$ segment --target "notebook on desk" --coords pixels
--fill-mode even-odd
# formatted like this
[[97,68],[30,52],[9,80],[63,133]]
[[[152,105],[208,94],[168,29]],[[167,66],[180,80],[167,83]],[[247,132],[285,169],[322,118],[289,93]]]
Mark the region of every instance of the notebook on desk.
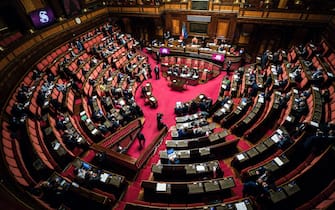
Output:
[[247,207],[244,202],[239,202],[234,204],[236,205],[235,206],[237,210],[247,210]]
[[167,186],[167,184],[165,183],[157,183],[156,187],[156,191],[159,192],[166,192]]
[[276,157],[275,159],[274,157],[274,161],[278,166],[282,166],[284,164],[282,160],[278,157]]

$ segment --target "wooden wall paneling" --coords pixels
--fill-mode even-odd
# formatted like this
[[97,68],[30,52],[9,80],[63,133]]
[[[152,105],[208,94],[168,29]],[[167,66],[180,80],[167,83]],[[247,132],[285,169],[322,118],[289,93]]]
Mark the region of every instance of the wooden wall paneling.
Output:
[[45,7],[44,2],[43,4],[42,0],[20,0],[20,1],[24,7],[27,14],[37,9],[40,9]]
[[282,8],[282,9],[286,8],[288,0],[280,0],[278,6],[278,8]]
[[227,37],[229,29],[229,21],[224,20],[220,20],[219,22],[218,20],[217,27],[216,36],[222,36]]
[[270,12],[268,16],[268,18],[279,19],[288,19],[299,20],[301,16],[301,14],[299,13],[291,13],[275,12]]
[[179,19],[172,19],[171,24],[172,22],[172,34],[175,35],[180,35],[181,33],[181,26],[182,26]]

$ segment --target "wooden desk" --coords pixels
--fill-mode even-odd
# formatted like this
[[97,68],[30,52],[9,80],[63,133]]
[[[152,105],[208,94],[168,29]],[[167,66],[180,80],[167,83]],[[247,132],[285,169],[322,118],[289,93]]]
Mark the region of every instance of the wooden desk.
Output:
[[278,188],[277,191],[275,191],[271,190],[270,193],[270,198],[273,203],[277,203],[287,198],[287,196],[285,192],[282,188]]
[[291,196],[300,191],[300,187],[294,182],[289,182],[291,183],[286,184],[282,187],[288,196]]
[[[231,188],[235,187],[235,183],[233,177],[227,177],[223,178],[201,181],[183,182],[164,182],[150,181],[146,180],[142,181],[141,186],[144,190],[144,194],[145,200],[164,201],[168,200],[170,203],[174,201],[178,202],[179,201],[184,201],[184,202],[188,199],[197,198],[200,196],[206,195],[207,199],[210,194],[215,195],[219,193],[225,197],[227,196],[227,192],[230,192]],[[170,197],[165,197],[168,195]]]

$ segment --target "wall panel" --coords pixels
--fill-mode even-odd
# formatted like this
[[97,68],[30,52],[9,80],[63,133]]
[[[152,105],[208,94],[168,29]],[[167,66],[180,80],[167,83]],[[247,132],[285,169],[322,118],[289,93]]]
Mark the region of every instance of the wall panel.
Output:
[[181,27],[180,20],[176,19],[172,19],[172,34],[181,34]]
[[229,29],[229,22],[227,21],[219,21],[217,25],[217,29],[216,36],[222,36],[227,37],[227,36]]

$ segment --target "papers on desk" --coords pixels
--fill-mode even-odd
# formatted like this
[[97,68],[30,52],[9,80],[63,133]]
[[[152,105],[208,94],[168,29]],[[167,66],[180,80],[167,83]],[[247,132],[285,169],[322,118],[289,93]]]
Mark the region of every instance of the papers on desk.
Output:
[[284,134],[283,133],[283,131],[281,129],[277,129],[276,132],[280,135]]
[[120,100],[119,103],[122,107],[123,106],[126,104],[124,100]]
[[224,109],[225,107],[228,111],[230,108],[230,104],[226,104],[228,103],[224,104]]
[[48,106],[49,102],[48,100],[44,102],[44,106]]
[[235,206],[237,210],[247,210],[247,207],[244,202],[239,202],[234,204],[236,205]]
[[165,183],[157,183],[156,187],[156,191],[159,192],[166,192],[167,186],[167,184]]
[[319,88],[314,86],[311,88],[316,91],[319,91]]
[[198,165],[197,164],[196,169],[197,172],[201,172],[205,171],[205,167],[202,165]]
[[102,182],[106,182],[106,181],[109,176],[109,174],[105,173],[104,173],[100,175],[100,181]]
[[77,139],[77,143],[81,143],[83,140],[83,139],[84,138],[80,137],[78,138]]
[[315,127],[319,127],[319,123],[312,121],[311,120],[310,124]]
[[258,98],[258,102],[263,103],[264,103],[264,98],[265,97],[261,96]]
[[295,77],[293,73],[289,73],[289,77],[292,78],[294,78]]
[[60,143],[56,142],[53,148],[54,150],[58,150],[60,146]]
[[63,186],[67,183],[66,180],[62,180],[60,184],[60,186]]
[[280,141],[280,138],[278,134],[275,134],[270,138],[276,143]]
[[278,157],[274,158],[275,163],[279,166],[282,166],[284,164],[282,160]]
[[283,94],[279,91],[275,91],[275,94],[281,96]]
[[239,161],[245,159],[245,157],[243,153],[237,155],[236,156]]
[[94,128],[91,133],[94,135],[96,135],[99,131],[95,128]]
[[219,110],[223,113],[226,113],[226,108],[222,108]]

